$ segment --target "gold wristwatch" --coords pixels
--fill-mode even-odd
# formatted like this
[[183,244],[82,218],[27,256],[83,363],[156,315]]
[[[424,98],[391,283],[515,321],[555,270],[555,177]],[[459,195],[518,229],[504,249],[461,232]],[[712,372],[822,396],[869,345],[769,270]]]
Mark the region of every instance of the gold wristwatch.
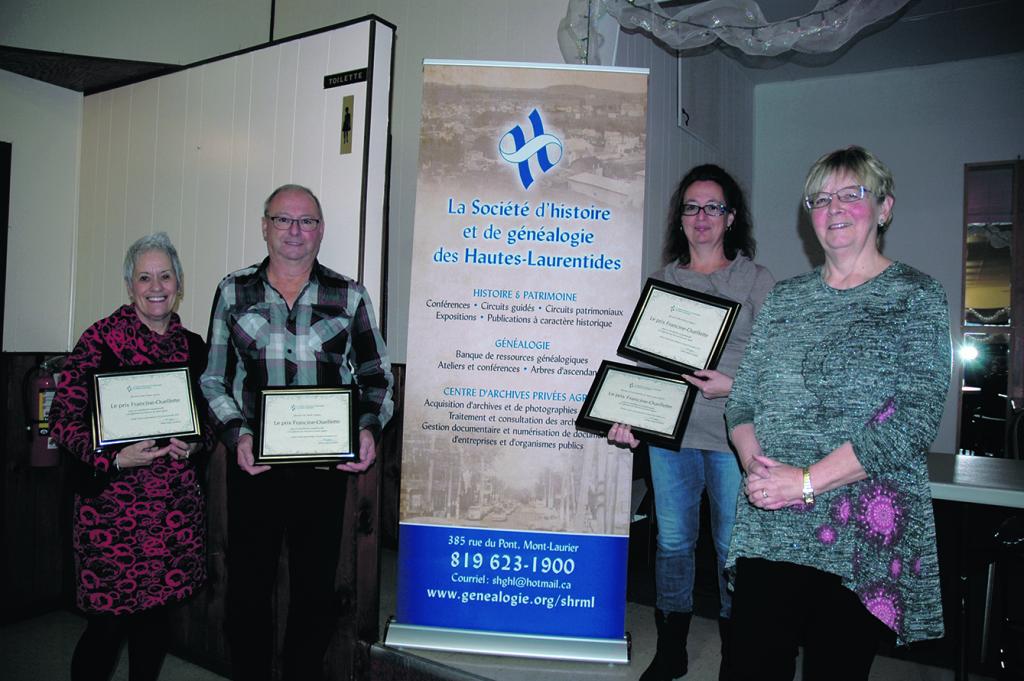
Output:
[[809,466],[802,469],[803,481],[802,491],[803,501],[805,505],[812,505],[815,503],[814,490],[811,483]]

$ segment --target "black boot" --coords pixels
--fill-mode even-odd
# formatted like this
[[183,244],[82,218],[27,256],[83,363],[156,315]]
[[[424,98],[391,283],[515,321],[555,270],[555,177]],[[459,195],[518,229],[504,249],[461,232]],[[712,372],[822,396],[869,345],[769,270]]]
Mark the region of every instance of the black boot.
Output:
[[658,637],[655,657],[641,676],[639,681],[671,681],[686,674],[688,666],[686,644],[692,613],[664,612],[655,609],[655,617]]
[[731,651],[731,644],[730,637],[731,633],[730,626],[730,619],[719,617],[718,622],[721,644],[721,660],[718,679],[721,681],[727,681],[730,677],[728,670],[729,666]]

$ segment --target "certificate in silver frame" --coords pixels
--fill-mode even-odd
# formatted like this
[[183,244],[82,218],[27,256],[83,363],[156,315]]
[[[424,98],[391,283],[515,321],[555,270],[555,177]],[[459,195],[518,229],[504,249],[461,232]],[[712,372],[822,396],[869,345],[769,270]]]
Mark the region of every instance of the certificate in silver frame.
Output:
[[352,385],[327,388],[310,387],[266,388],[261,390],[259,404],[259,426],[254,445],[254,461],[256,465],[307,463],[346,463],[358,461],[359,451],[356,423],[357,387]]

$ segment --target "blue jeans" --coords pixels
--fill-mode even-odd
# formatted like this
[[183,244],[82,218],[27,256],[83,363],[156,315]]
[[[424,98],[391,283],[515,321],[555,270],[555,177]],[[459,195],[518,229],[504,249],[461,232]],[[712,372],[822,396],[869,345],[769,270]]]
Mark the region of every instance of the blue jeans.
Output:
[[733,453],[687,448],[674,451],[651,446],[649,450],[658,528],[655,572],[658,609],[664,612],[692,612],[695,563],[695,549],[699,533],[701,494],[706,487],[710,503],[712,535],[716,550],[720,599],[720,617],[729,617],[731,613],[731,600],[723,573],[736,511],[736,506],[741,480],[740,466]]

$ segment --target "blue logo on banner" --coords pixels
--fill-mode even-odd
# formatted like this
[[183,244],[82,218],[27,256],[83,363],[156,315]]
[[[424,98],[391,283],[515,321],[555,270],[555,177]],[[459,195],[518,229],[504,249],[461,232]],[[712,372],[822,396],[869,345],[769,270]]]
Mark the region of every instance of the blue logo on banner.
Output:
[[505,161],[518,165],[520,179],[525,189],[529,188],[534,181],[530,166],[530,159],[536,156],[538,166],[545,174],[561,160],[563,146],[561,140],[555,136],[544,132],[542,118],[535,108],[528,116],[532,129],[533,137],[528,140],[522,126],[516,125],[503,136],[499,144],[499,152]]

